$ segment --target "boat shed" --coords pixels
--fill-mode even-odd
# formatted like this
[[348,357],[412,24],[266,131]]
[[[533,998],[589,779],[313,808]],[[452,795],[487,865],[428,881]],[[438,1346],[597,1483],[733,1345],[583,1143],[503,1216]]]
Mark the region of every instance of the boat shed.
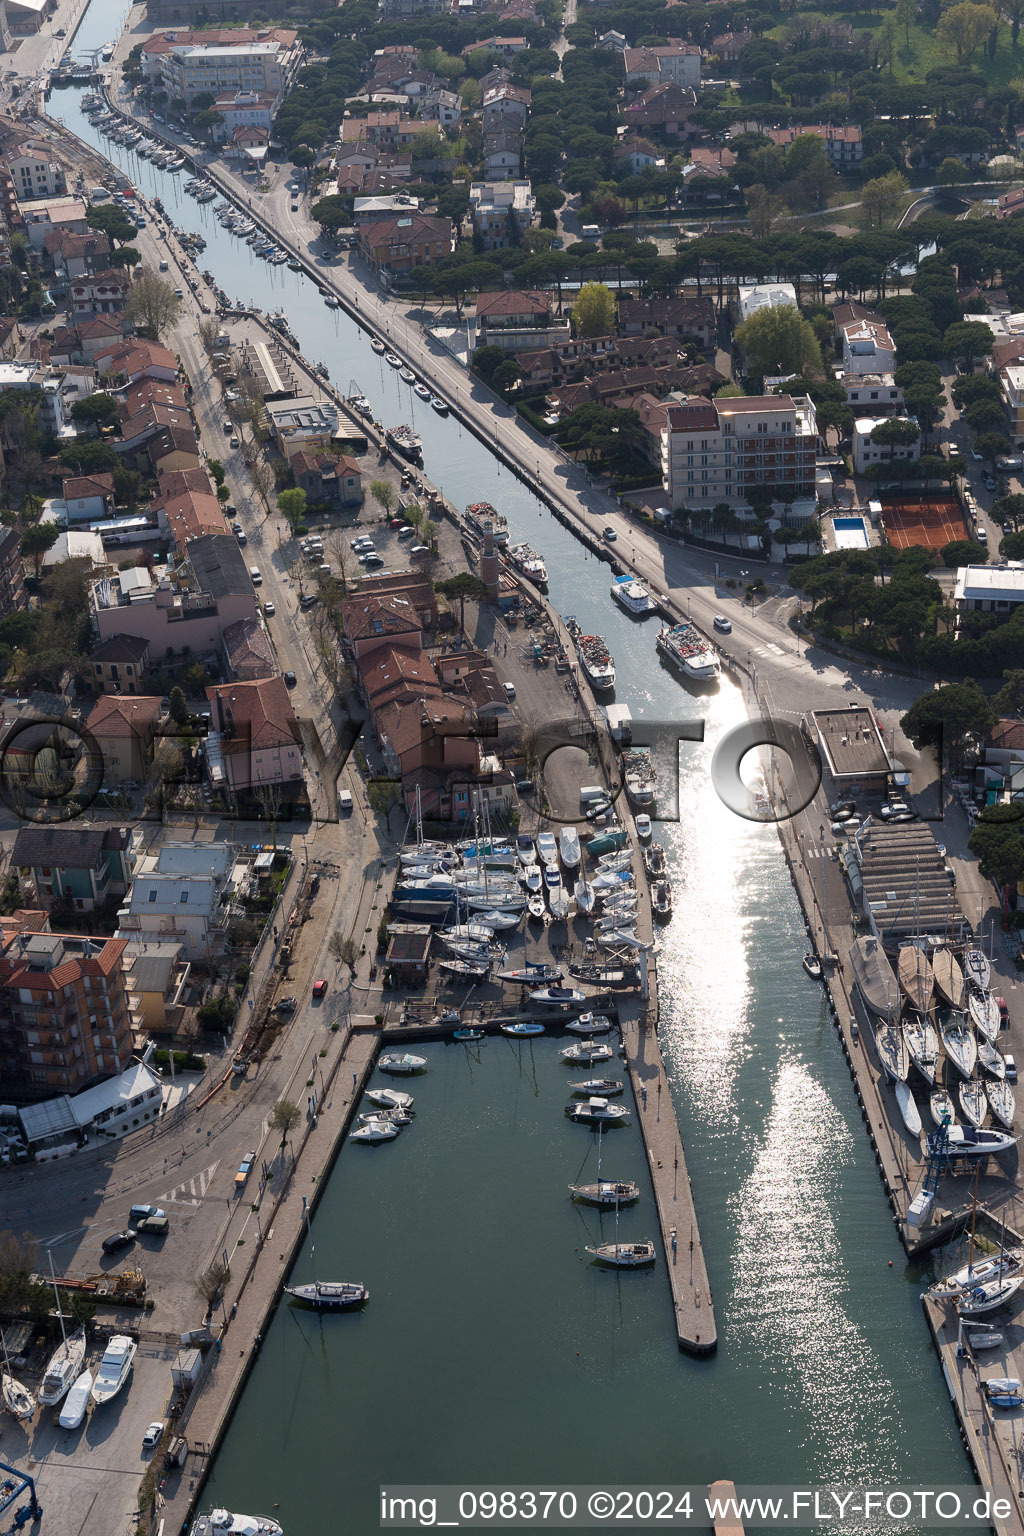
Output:
[[390,925],[385,964],[398,978],[422,980],[426,978],[432,938],[432,930],[429,924],[422,925],[396,924]]
[[948,864],[928,825],[920,822],[887,825],[870,820],[850,844],[850,856],[857,861],[861,880],[861,904],[873,932],[890,954],[912,938],[927,937],[955,946],[964,942],[970,932],[967,920],[959,904]]
[[812,712],[813,733],[817,740],[827,772],[835,789],[852,794],[885,793],[893,770],[893,763],[873,712],[863,704],[850,707]]

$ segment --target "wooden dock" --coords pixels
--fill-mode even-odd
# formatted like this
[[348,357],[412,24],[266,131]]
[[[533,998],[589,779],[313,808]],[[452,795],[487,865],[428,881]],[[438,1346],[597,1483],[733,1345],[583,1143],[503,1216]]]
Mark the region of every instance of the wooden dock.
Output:
[[[713,1517],[713,1525],[715,1536],[744,1536],[744,1528],[741,1519],[716,1513]],[[716,1501],[720,1507],[726,1500],[736,1502],[736,1485],[730,1480],[719,1480],[709,1486],[708,1493],[709,1500]]]

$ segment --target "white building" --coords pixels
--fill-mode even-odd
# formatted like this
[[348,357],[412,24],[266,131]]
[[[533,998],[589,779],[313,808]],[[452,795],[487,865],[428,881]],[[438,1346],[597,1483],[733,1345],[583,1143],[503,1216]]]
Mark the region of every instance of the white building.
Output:
[[206,958],[224,946],[233,878],[234,855],[227,845],[166,844],[157,855],[141,859],[124,907],[119,910],[117,937],[147,942],[178,942],[189,959]]
[[1008,433],[1015,447],[1024,444],[1024,367],[1019,364],[1010,364],[1000,369],[998,377],[1007,413]]
[[274,115],[281,101],[276,95],[254,91],[223,91],[216,99],[212,110],[218,113],[224,121],[213,128],[213,135],[216,141],[231,140],[238,127],[261,127],[270,135]]
[[536,209],[531,184],[529,180],[507,180],[509,181],[475,182],[470,185],[470,210],[473,222],[474,235],[486,250],[498,249],[513,244],[510,226],[513,217],[520,234],[525,233],[533,225]]
[[6,156],[6,166],[13,182],[16,194],[20,201],[42,198],[54,198],[63,196],[67,189],[63,166],[52,158],[50,147],[42,141],[27,139]]
[[794,285],[787,283],[767,283],[747,286],[740,286],[738,290],[738,313],[740,324],[762,309],[788,306],[798,309],[797,295]]
[[879,374],[867,373],[857,373],[843,374],[841,378],[846,394],[846,403],[857,412],[868,412],[876,415],[884,413],[898,415],[903,413],[904,400],[903,391],[895,382],[892,372]]
[[76,435],[74,429],[65,419],[62,386],[62,376],[31,363],[15,362],[0,362],[0,394],[12,391],[41,391],[43,399],[38,418],[38,424],[51,435],[57,437],[72,437]]
[[640,80],[647,80],[651,85],[673,83],[696,90],[700,88],[701,50],[696,44],[677,42],[664,46],[631,48],[627,47],[622,50],[627,85]]
[[861,476],[870,465],[900,461],[907,462],[916,462],[920,457],[921,440],[920,435],[911,443],[886,443],[872,441],[871,434],[874,429],[895,420],[904,421],[913,426],[918,425],[905,417],[874,416],[855,419],[853,437],[853,463],[855,473]]
[[895,345],[884,323],[865,319],[860,319],[843,326],[843,374],[879,374],[893,371],[896,365]]
[[137,1061],[122,1073],[73,1096],[63,1095],[19,1109],[17,1113],[26,1142],[35,1149],[37,1162],[47,1160],[46,1148],[51,1147],[50,1158],[72,1150],[92,1132],[97,1140],[118,1138],[158,1118],[163,1096],[163,1081],[145,1062]]
[[143,74],[172,99],[181,98],[190,103],[197,94],[208,93],[216,97],[228,91],[270,95],[278,106],[293,87],[304,55],[295,30],[270,27],[256,31],[249,29],[212,29],[194,32],[184,29],[155,33],[142,47]]
[[671,508],[709,509],[725,501],[738,513],[749,512],[747,493],[753,486],[766,485],[777,488],[776,503],[790,503],[815,496],[817,433],[815,410],[810,398],[775,395],[712,400],[694,396],[683,404],[668,404],[666,425],[662,430],[662,480]]
[[1008,617],[1019,604],[1024,603],[1024,562],[1011,561],[996,565],[958,567],[954,595],[955,605],[960,612],[991,612]]

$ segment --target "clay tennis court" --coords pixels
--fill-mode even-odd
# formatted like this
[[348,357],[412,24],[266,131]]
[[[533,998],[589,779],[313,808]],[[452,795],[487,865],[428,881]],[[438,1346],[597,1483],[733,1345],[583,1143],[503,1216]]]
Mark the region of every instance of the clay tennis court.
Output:
[[956,501],[951,498],[883,500],[880,523],[885,529],[894,548],[902,549],[915,545],[938,549],[951,542],[964,539],[967,535],[962,514]]

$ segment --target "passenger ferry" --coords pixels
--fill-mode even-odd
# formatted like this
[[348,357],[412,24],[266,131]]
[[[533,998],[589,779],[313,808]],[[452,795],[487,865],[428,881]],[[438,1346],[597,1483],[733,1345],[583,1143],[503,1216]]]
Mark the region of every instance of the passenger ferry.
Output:
[[507,547],[507,556],[512,566],[529,580],[538,585],[547,584],[548,575],[544,559],[527,543],[520,543]]
[[474,532],[481,536],[484,532],[484,525],[489,522],[493,531],[495,543],[498,547],[507,546],[509,539],[509,531],[507,522],[490,503],[483,502],[469,505],[465,511],[466,521]]
[[627,574],[615,578],[610,589],[612,597],[633,616],[641,617],[653,611],[654,606],[648,589],[635,577]]
[[658,634],[657,650],[694,681],[709,682],[719,680],[721,668],[717,652],[692,624],[681,623],[671,628],[665,628]]

